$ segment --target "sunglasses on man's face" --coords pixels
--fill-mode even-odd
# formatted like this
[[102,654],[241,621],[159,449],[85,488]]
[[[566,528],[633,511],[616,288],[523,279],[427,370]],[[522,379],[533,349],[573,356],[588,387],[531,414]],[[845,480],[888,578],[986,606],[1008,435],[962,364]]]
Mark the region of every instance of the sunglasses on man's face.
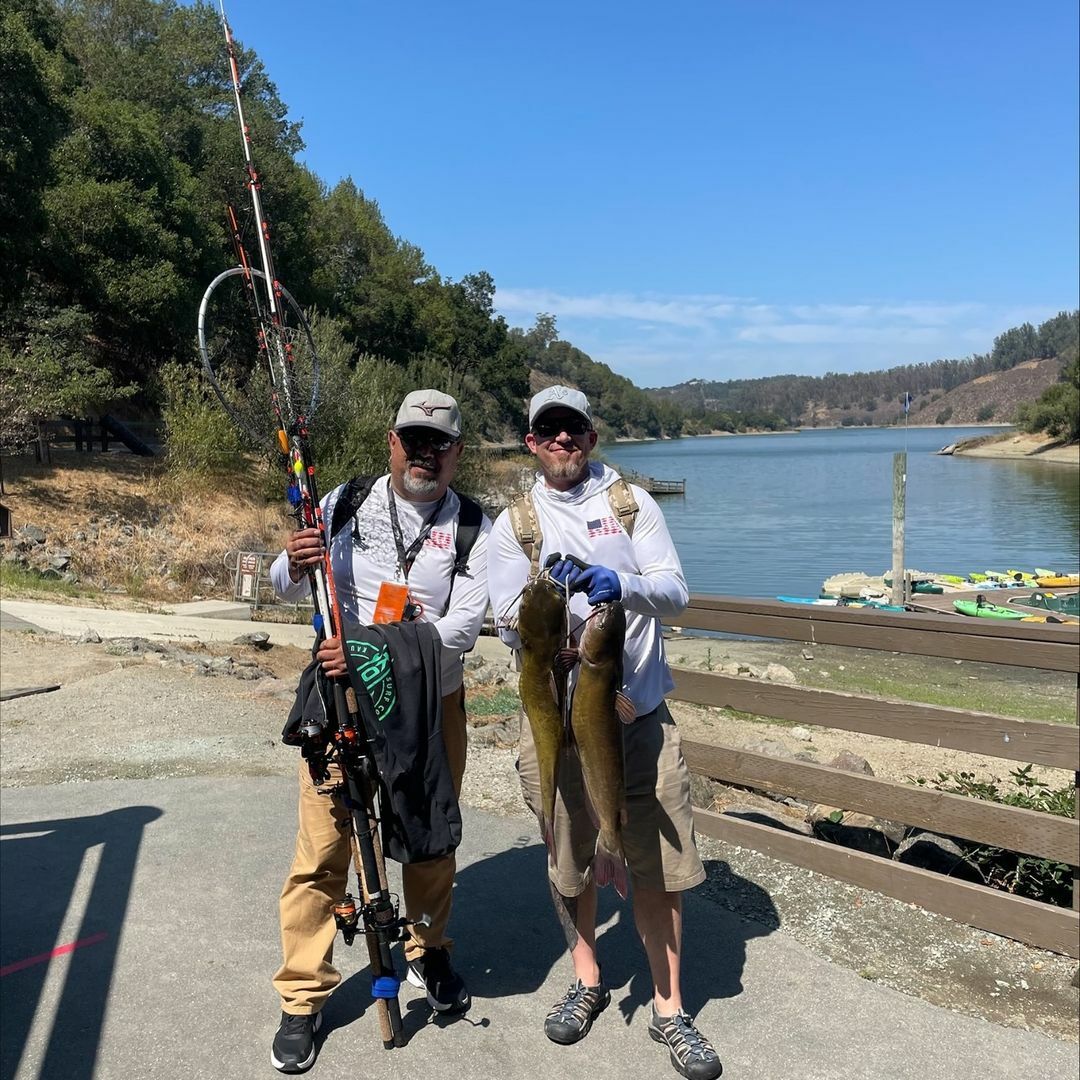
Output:
[[534,422],[532,429],[533,434],[540,438],[550,439],[564,432],[572,436],[581,436],[591,430],[590,424],[582,417],[569,417],[560,419],[547,419],[541,418]]
[[458,439],[442,434],[434,432],[429,433],[397,432],[398,438],[407,454],[414,454],[428,450],[438,453],[444,453],[457,443]]

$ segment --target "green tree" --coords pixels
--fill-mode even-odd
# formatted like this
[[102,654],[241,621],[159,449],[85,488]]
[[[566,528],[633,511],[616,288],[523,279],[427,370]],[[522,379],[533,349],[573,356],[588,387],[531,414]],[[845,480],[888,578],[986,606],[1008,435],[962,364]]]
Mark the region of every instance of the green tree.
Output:
[[0,102],[0,317],[10,321],[25,289],[28,267],[44,235],[46,223],[41,196],[52,175],[52,153],[67,123],[66,101],[76,77],[76,67],[60,43],[60,24],[52,4],[39,0],[6,0],[0,15]]
[[1046,389],[1036,403],[1022,405],[1017,420],[1020,426],[1030,432],[1046,432],[1053,437],[1068,441],[1080,440],[1080,357],[1074,355],[1062,373],[1061,380]]

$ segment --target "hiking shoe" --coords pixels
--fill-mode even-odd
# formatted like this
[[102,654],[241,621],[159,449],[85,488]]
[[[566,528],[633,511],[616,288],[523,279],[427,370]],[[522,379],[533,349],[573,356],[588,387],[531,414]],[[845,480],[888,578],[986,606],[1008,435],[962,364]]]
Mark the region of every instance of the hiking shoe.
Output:
[[596,1017],[606,1008],[610,1001],[610,991],[601,983],[587,988],[579,978],[552,1008],[544,1022],[545,1035],[552,1041],[565,1045],[576,1043],[587,1035]]
[[408,963],[407,978],[409,983],[426,991],[427,1000],[432,1009],[441,1013],[463,1012],[470,1006],[471,998],[462,978],[452,967],[447,948],[426,948],[422,954]]
[[681,1008],[674,1016],[664,1017],[658,1015],[654,1004],[648,1029],[651,1038],[669,1047],[671,1062],[676,1071],[689,1080],[714,1080],[722,1075],[722,1065],[714,1048],[696,1028],[692,1019]]
[[283,1012],[281,1022],[273,1042],[271,1056],[271,1063],[279,1072],[296,1073],[304,1071],[312,1065],[316,1056],[316,1049],[314,1035],[321,1025],[321,1014],[288,1014]]

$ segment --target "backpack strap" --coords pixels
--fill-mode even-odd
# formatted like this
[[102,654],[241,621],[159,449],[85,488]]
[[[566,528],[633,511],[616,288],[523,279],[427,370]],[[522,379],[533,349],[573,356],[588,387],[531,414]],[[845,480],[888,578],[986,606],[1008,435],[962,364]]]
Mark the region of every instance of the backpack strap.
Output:
[[542,543],[542,532],[538,522],[530,492],[525,492],[514,497],[508,505],[509,518],[515,537],[530,561],[529,579],[535,578],[539,571],[539,560]]
[[330,525],[329,542],[333,540],[336,536],[351,520],[369,495],[378,476],[354,476],[345,484],[334,506]]
[[628,483],[620,476],[608,489],[608,496],[610,504],[620,524],[628,536],[632,536],[637,515],[640,508]]
[[460,503],[457,524],[455,546],[455,561],[453,569],[453,576],[468,571],[468,558],[481,530],[483,511],[479,504],[467,496],[455,491]]

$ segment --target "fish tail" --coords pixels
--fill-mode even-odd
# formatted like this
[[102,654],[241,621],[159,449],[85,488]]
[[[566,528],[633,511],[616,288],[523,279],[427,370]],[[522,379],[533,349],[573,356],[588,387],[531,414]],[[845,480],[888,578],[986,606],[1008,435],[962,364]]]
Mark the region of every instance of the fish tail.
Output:
[[552,866],[557,868],[557,850],[554,833],[553,823],[543,816],[540,819],[541,832]]
[[619,896],[625,900],[628,895],[628,880],[626,863],[622,854],[613,852],[603,843],[602,839],[598,839],[593,861],[593,876],[598,887],[603,887],[609,884],[613,884]]

